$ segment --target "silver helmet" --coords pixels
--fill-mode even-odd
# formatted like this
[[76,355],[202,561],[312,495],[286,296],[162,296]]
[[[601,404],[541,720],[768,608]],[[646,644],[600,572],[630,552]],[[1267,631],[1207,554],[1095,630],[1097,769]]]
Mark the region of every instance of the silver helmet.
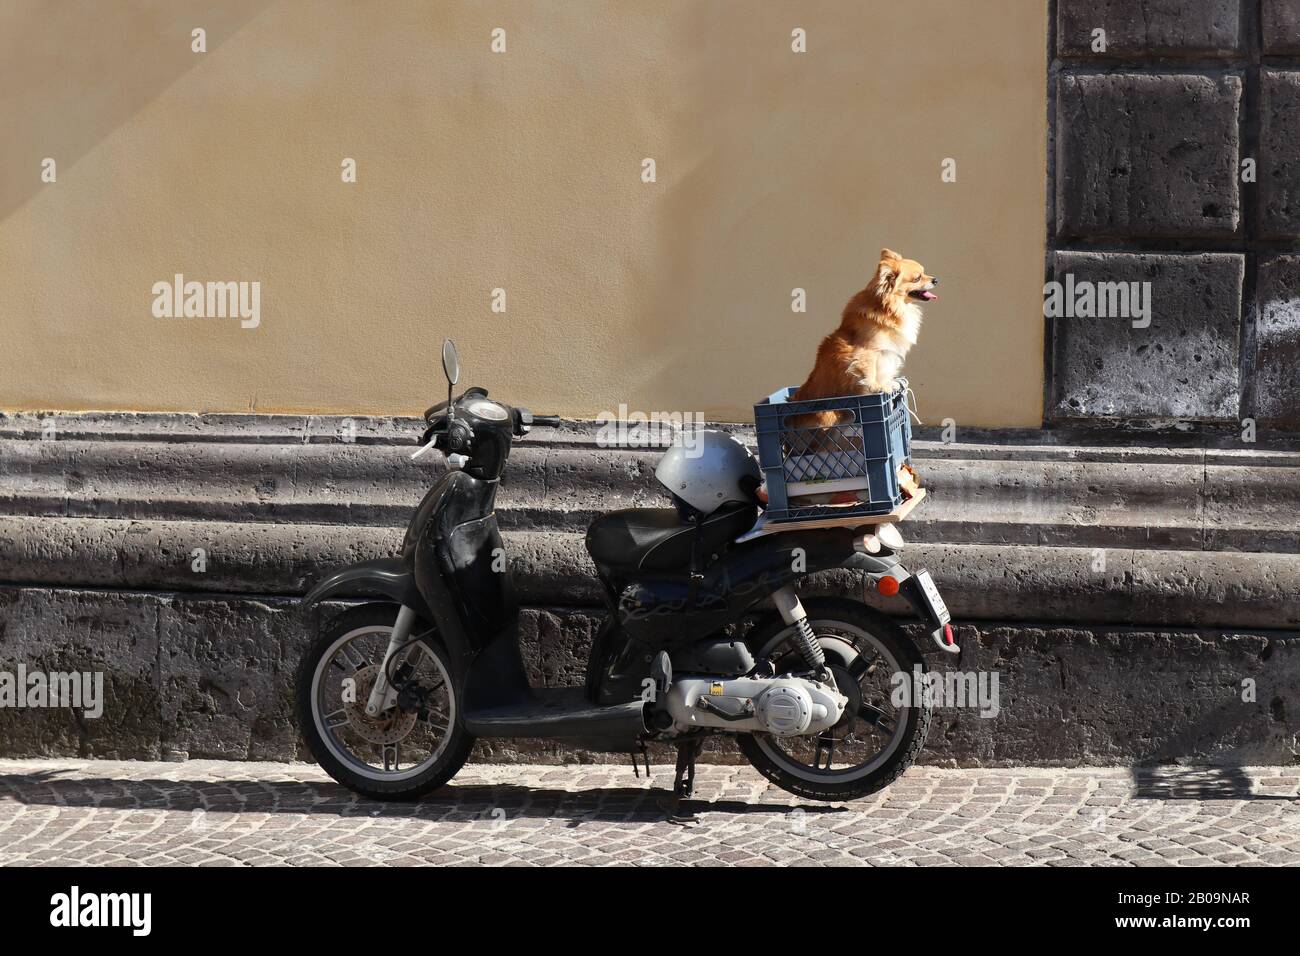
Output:
[[[670,492],[705,515],[710,514],[728,502],[750,503],[754,501],[753,491],[763,479],[759,464],[745,447],[724,433],[710,429],[679,434],[656,468],[655,477]],[[748,482],[742,481],[748,476],[752,481],[752,487],[745,487]]]

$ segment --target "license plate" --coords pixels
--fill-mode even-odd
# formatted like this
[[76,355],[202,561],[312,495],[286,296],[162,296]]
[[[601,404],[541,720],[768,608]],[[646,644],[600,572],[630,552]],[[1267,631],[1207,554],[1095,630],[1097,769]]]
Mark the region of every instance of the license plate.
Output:
[[934,614],[939,624],[947,624],[950,620],[950,614],[928,570],[921,570],[915,574],[925,601]]

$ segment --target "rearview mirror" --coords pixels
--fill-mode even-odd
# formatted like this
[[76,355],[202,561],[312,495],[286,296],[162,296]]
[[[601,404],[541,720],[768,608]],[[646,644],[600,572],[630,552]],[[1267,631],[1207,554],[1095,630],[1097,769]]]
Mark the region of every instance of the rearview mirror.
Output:
[[460,366],[458,352],[454,341],[448,338],[444,340],[442,348],[442,363],[445,375],[450,385],[454,386],[458,383],[460,372]]

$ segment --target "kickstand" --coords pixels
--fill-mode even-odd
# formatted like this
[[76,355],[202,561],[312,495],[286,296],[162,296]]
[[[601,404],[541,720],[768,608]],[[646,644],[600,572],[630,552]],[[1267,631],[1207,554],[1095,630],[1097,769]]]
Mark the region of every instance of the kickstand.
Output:
[[650,767],[648,749],[644,741],[639,742],[639,743],[639,750],[635,749],[630,752],[631,760],[635,776],[640,779],[640,773],[638,761],[638,755],[644,762],[646,779],[650,779]]
[[702,742],[698,737],[678,744],[674,788],[674,796],[680,799],[686,799],[692,796],[693,792],[696,764],[696,759],[702,749]]
[[696,760],[703,748],[703,739],[698,737],[679,742],[673,790],[672,795],[666,795],[661,804],[668,813],[672,822],[687,822],[694,819],[693,813],[681,813],[681,804],[693,795]]

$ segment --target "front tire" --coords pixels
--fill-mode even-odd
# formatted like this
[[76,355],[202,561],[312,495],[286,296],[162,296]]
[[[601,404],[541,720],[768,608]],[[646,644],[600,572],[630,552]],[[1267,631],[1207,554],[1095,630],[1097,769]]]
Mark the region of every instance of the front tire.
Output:
[[[450,657],[427,623],[418,620],[398,668],[411,666],[410,676],[428,691],[425,715],[396,707],[375,719],[365,717],[364,706],[399,613],[395,604],[365,604],[346,611],[332,619],[308,649],[300,663],[295,684],[299,728],[313,756],[332,778],[357,794],[380,800],[412,800],[438,788],[452,778],[467,760],[475,741],[462,725],[459,695],[452,675]],[[418,742],[422,749],[404,770],[401,765],[403,744],[413,752]]]
[[[815,737],[777,738],[767,734],[738,734],[739,747],[754,768],[780,788],[805,798],[826,801],[847,801],[869,795],[892,783],[916,760],[924,746],[932,715],[925,697],[911,702],[914,706],[891,707],[892,692],[882,690],[878,679],[862,688],[860,679],[884,677],[890,689],[894,673],[907,675],[909,688],[916,667],[923,675],[927,667],[918,649],[888,617],[859,602],[830,598],[813,598],[803,603],[809,620],[843,693],[851,698],[852,718],[847,712],[845,724]],[[770,658],[781,666],[803,667],[792,648],[795,629],[778,618],[753,630],[745,639],[757,658]],[[865,723],[881,742],[876,754],[862,753],[862,761],[835,769],[833,762],[835,744],[854,738],[858,723]],[[842,684],[849,676],[858,681],[856,695]],[[814,750],[811,764],[798,752],[802,748]],[[829,736],[829,752],[822,742]],[[827,767],[820,767],[825,752]]]

